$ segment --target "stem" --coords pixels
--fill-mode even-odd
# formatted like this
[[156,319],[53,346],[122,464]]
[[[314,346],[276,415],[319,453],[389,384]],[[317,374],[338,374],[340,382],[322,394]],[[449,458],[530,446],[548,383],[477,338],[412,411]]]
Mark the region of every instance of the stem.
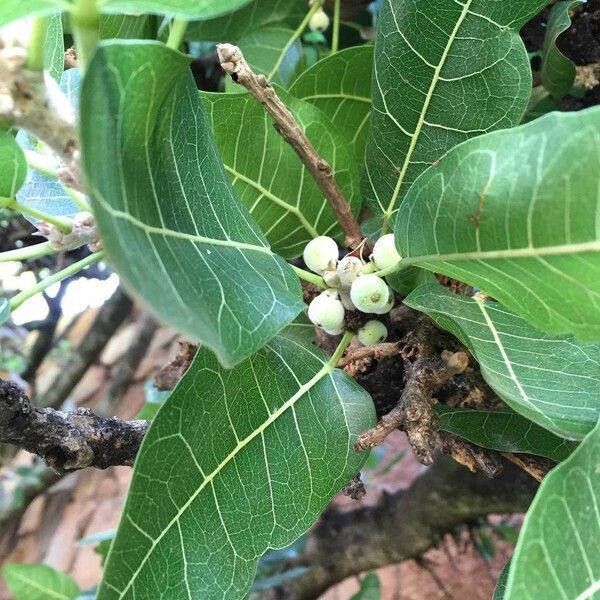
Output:
[[50,178],[56,180],[58,179],[58,174],[55,161],[51,158],[33,150],[25,149],[24,152],[28,165],[33,169]]
[[23,261],[48,255],[55,252],[48,241],[28,247],[21,248],[0,253],[0,263],[15,261]]
[[19,203],[15,200],[6,198],[1,198],[0,202],[4,207],[20,213],[51,224],[58,228],[62,232],[66,234],[70,233],[72,229],[71,224],[69,220],[54,216],[48,214],[33,208],[28,207]]
[[90,211],[90,207],[85,195],[63,184],[63,188],[67,194],[73,202],[81,211],[88,212]]
[[44,71],[44,47],[48,24],[48,19],[45,17],[37,17],[33,19],[31,36],[28,49],[27,60],[27,68],[32,71]]
[[295,272],[299,278],[311,283],[320,288],[326,289],[327,287],[322,277],[304,270],[298,267],[291,265]]
[[96,0],[76,0],[70,10],[70,18],[77,56],[78,65],[84,73],[99,41],[99,34],[100,14],[97,7]]
[[347,330],[344,335],[338,346],[330,359],[327,364],[331,371],[336,367],[355,335],[354,332]]
[[41,281],[31,288],[23,291],[12,298],[9,303],[11,311],[13,311],[20,307],[25,301],[43,291],[52,285],[60,281],[77,273],[87,267],[99,261],[103,256],[104,252],[96,252],[64,269]]
[[174,19],[171,24],[167,44],[168,47],[175,50],[179,50],[183,40],[188,24],[188,20],[178,19]]
[[382,278],[400,271],[409,266],[406,262],[401,259],[398,262],[391,266],[376,272],[374,274]]
[[339,48],[340,20],[341,10],[341,0],[335,0],[334,11],[333,27],[332,38],[332,48],[331,46],[332,53],[336,53]]
[[310,20],[315,13],[322,9],[322,1],[316,1],[312,6],[307,14],[296,30],[294,32],[282,50],[274,66],[267,76],[267,81],[270,82],[277,73],[286,55],[290,48],[301,35],[309,24]]

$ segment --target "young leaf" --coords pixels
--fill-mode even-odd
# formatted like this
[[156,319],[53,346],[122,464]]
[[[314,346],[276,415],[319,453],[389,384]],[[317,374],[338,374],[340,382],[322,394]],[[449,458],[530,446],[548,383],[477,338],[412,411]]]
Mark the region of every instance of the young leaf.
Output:
[[284,548],[304,532],[314,521],[332,497],[360,468],[367,456],[352,450],[358,434],[375,421],[373,405],[367,393],[345,374],[335,369],[322,352],[284,335],[274,338],[267,346],[233,370],[223,370],[209,351],[201,349],[186,374],[155,418],[141,448],[123,517],[109,554],[98,600],[132,597],[157,598],[168,588],[169,600],[243,598],[253,580],[258,558],[269,548]]
[[555,99],[559,99],[569,92],[574,83],[576,72],[575,65],[561,53],[556,44],[558,37],[570,27],[571,23],[570,13],[575,8],[585,3],[585,0],[567,0],[556,3],[551,10],[547,22],[547,26],[542,55],[541,80],[544,86]]
[[2,572],[6,583],[15,600],[74,600],[82,592],[71,577],[48,566],[41,564],[9,564],[4,567]]
[[371,75],[373,64],[373,46],[363,46],[346,49],[326,57],[301,74],[294,82],[288,91],[294,95],[317,106],[347,137],[352,146],[358,165],[363,163],[371,111]]
[[600,537],[600,511],[597,504],[600,492],[600,423],[586,438],[572,456],[546,476],[527,514],[511,563],[504,600],[533,600],[557,598],[583,600],[597,598],[600,591],[600,553],[597,548]]
[[448,2],[441,9],[439,0],[405,0],[401,2],[385,0],[380,14],[375,52],[375,73],[373,81],[373,118],[366,156],[365,198],[372,208],[389,221],[415,178],[459,142],[489,131],[513,126],[519,123],[528,101],[531,88],[531,69],[525,48],[517,33],[519,28],[547,4],[547,0],[510,0],[500,1],[471,0]]
[[300,22],[309,9],[306,0],[271,0],[267,2],[263,0],[251,0],[253,1],[225,16],[193,22],[189,24],[185,36],[187,40],[201,41],[228,42],[234,43],[244,36],[266,25],[277,23],[284,23],[295,28]]
[[600,415],[600,380],[598,376],[600,361],[600,344],[579,343],[567,338],[555,337],[538,331],[498,303],[491,301],[483,302],[457,295],[438,285],[427,285],[415,290],[405,301],[408,305],[429,315],[442,327],[456,335],[470,350],[479,363],[482,375],[498,395],[516,411],[530,420],[562,437],[581,439],[594,427]]
[[60,14],[55,14],[48,17],[48,24],[44,44],[44,62],[45,68],[56,81],[60,82],[64,67],[64,47],[62,18]]
[[25,2],[22,0],[2,0],[0,8],[0,27],[1,27],[13,21],[26,17],[52,15],[68,8],[70,3],[66,0],[28,0]]
[[435,166],[422,175],[410,190],[398,213],[396,224],[396,244],[407,265],[415,264],[473,285],[496,299],[540,329],[558,334],[573,334],[579,339],[600,341],[600,226],[594,216],[598,211],[598,173],[600,169],[600,107],[574,113],[552,113],[520,127],[490,134],[468,141],[453,149]]
[[466,410],[448,408],[441,405],[435,405],[436,412],[440,415],[439,428],[454,434],[482,447],[502,452],[521,453],[527,453],[546,457],[557,462],[564,460],[575,450],[577,444],[555,435],[516,413],[504,411]]
[[[306,244],[317,235],[329,235],[342,240],[343,233],[331,208],[318,187],[294,151],[274,129],[272,119],[260,104],[247,94],[204,94],[204,99],[225,168],[232,178],[234,189],[266,236],[273,249],[287,258],[300,256]],[[318,109],[287,94],[282,90],[277,91],[296,117],[319,154],[327,160],[332,167],[336,180],[356,213],[360,203],[357,168],[341,134]]]
[[0,165],[3,165],[0,169],[0,199],[5,198],[13,199],[25,181],[27,174],[27,163],[23,151],[20,147],[12,134],[5,131],[0,131]]
[[210,128],[185,56],[154,42],[107,42],[97,50],[84,81],[82,93],[82,133],[83,161],[106,254],[126,284],[168,323],[195,337],[215,351],[224,365],[233,366],[260,348],[303,309],[299,283],[291,268],[270,250],[262,234],[234,194],[213,143]]

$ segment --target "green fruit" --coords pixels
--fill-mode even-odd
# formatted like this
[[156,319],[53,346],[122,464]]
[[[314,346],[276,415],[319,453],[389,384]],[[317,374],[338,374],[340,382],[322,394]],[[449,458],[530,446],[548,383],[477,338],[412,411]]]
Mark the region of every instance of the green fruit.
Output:
[[337,243],[331,238],[327,236],[318,236],[309,242],[306,246],[303,253],[303,258],[306,265],[310,270],[320,275],[326,271],[335,270],[339,254]]
[[392,267],[398,263],[401,259],[400,255],[396,249],[395,244],[394,234],[386,234],[377,240],[373,249],[373,258],[378,270],[382,270]]
[[379,321],[375,320],[370,320],[358,330],[357,335],[359,342],[365,346],[371,346],[383,342],[387,337],[388,331],[385,325]]
[[383,279],[374,274],[366,274],[357,278],[352,285],[350,292],[350,296],[352,301],[358,310],[365,313],[371,313],[382,314],[387,311],[388,313],[391,308],[387,308],[390,302],[391,291]]
[[345,315],[345,310],[343,305],[339,298],[337,291],[333,290],[326,290],[312,300],[308,308],[308,317],[312,323],[328,332],[337,332],[341,333],[343,331]]
[[337,268],[337,274],[341,287],[349,288],[361,272],[363,265],[362,260],[357,257],[348,255],[339,262]]

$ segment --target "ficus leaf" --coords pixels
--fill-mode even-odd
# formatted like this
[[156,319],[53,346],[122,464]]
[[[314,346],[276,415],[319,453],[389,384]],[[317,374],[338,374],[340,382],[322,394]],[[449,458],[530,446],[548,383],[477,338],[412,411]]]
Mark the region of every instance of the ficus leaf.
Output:
[[253,353],[290,322],[304,308],[297,279],[290,266],[272,252],[262,234],[234,193],[215,149],[209,124],[185,57],[157,42],[105,42],[97,51],[84,80],[82,95],[82,150],[87,179],[106,254],[128,287],[168,323],[200,340],[216,352],[223,364],[231,367]]
[[566,0],[556,3],[551,9],[547,21],[546,34],[542,54],[541,82],[555,99],[559,99],[569,92],[574,82],[576,74],[575,65],[566,57],[562,53],[557,46],[557,38],[571,26],[571,11],[577,7],[585,3],[585,0]]
[[378,23],[373,84],[373,116],[366,156],[365,199],[372,209],[390,219],[415,178],[452,147],[469,138],[493,130],[514,126],[520,122],[529,98],[531,87],[531,69],[525,48],[518,34],[520,28],[547,4],[547,0],[470,0],[440,3],[439,0],[384,0]]
[[542,598],[558,598],[584,600],[596,598],[600,589],[600,554],[597,549],[600,536],[600,512],[598,505],[600,488],[600,423],[584,440],[572,455],[545,477],[526,516],[511,563],[503,600],[538,600]]
[[9,589],[14,596],[15,600],[74,600],[82,592],[71,577],[46,565],[40,564],[8,564],[2,569],[3,576]]
[[293,83],[289,90],[291,94],[315,105],[344,133],[351,144],[358,164],[363,162],[371,111],[371,75],[373,64],[373,46],[362,46],[347,49],[337,52],[319,61],[301,74]]
[[170,0],[166,2],[162,0],[98,0],[99,9],[111,13],[146,13],[159,14],[187,19],[212,18],[230,13],[249,3],[251,0]]
[[526,418],[514,412],[507,411],[473,410],[453,409],[440,405],[435,405],[436,412],[440,415],[439,428],[444,431],[450,432],[479,446],[500,452],[525,453],[543,456],[559,462],[567,458],[577,447],[577,443],[566,440],[537,425]]
[[0,171],[0,199],[5,198],[13,199],[25,181],[27,174],[27,163],[23,151],[11,133],[0,130]]
[[56,81],[60,82],[64,67],[64,45],[62,19],[60,14],[49,15],[44,44],[44,62],[45,68]]
[[137,458],[133,480],[119,528],[109,554],[98,600],[132,597],[158,598],[168,588],[170,600],[244,598],[253,580],[258,559],[269,548],[283,548],[308,529],[335,493],[360,470],[366,456],[352,450],[358,433],[374,423],[374,409],[368,394],[343,372],[334,369],[331,361],[320,351],[285,334],[272,339],[267,346],[232,370],[223,370],[210,352],[202,349],[153,422]]
[[68,8],[70,3],[66,0],[28,0],[25,2],[22,0],[3,0],[0,6],[0,27],[1,27],[11,22],[25,17],[50,15],[59,12]]
[[[234,189],[266,236],[275,251],[287,258],[299,257],[308,241],[319,235],[329,235],[341,240],[343,233],[331,208],[317,185],[294,151],[275,130],[272,119],[257,100],[247,94],[205,94],[203,97],[225,168],[231,177]],[[277,91],[292,112],[319,154],[331,165],[337,182],[356,215],[360,204],[357,167],[342,135],[318,109],[287,94],[282,90]]]
[[442,327],[457,336],[471,351],[479,364],[482,375],[495,392],[513,409],[530,420],[562,437],[581,439],[594,427],[600,415],[600,344],[580,343],[573,340],[542,333],[495,301],[481,301],[454,294],[442,286],[435,284],[420,287],[405,300],[406,304],[429,315]]
[[468,283],[493,297],[540,329],[557,334],[572,334],[582,340],[600,340],[600,228],[595,217],[598,211],[598,184],[595,175],[600,169],[600,107],[574,113],[551,113],[526,125],[472,139],[451,150],[436,166],[432,167],[415,182],[398,213],[395,230],[398,249],[406,264],[414,264]]

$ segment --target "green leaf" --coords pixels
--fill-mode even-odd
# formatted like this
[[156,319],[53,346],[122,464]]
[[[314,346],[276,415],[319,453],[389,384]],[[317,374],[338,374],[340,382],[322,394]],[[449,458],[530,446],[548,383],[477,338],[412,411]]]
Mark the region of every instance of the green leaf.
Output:
[[572,456],[545,477],[528,512],[512,559],[504,600],[573,599],[582,600],[598,598],[600,590],[600,553],[597,548],[600,537],[600,513],[598,500],[600,496],[600,423],[586,438]]
[[56,81],[60,82],[64,67],[64,45],[62,19],[61,14],[49,15],[43,50],[44,54],[44,63],[45,67]]
[[2,166],[0,170],[0,199],[5,198],[13,199],[25,181],[27,174],[27,163],[23,151],[11,133],[4,131],[0,131],[0,164]]
[[550,112],[560,110],[558,103],[551,97],[546,89],[541,85],[533,88],[530,98],[522,123],[527,123],[536,119]]
[[558,334],[572,334],[581,339],[600,340],[600,228],[596,223],[598,196],[597,174],[600,169],[600,108],[593,108],[575,113],[552,113],[520,127],[479,137],[454,148],[437,165],[423,174],[410,190],[398,213],[396,224],[396,244],[407,265],[417,265],[460,280],[480,289],[504,304],[540,329]]
[[129,15],[120,14],[116,15],[102,15],[100,23],[100,39],[151,39],[156,37],[155,24],[155,19],[150,15]]
[[106,254],[125,283],[167,323],[195,337],[216,352],[224,365],[233,366],[260,348],[304,309],[299,283],[291,267],[270,250],[263,235],[234,194],[213,143],[209,124],[188,65],[188,58],[155,42],[105,42],[97,51],[84,81],[81,100],[83,161]]
[[112,13],[148,13],[165,15],[187,19],[208,19],[226,14],[234,11],[250,2],[250,0],[170,0],[166,2],[162,0],[98,0],[100,10]]
[[569,92],[574,82],[576,74],[575,65],[561,53],[556,44],[558,37],[571,26],[571,11],[577,7],[585,3],[585,0],[567,0],[556,3],[552,8],[548,17],[547,26],[542,55],[541,82],[555,99],[559,99]]
[[581,439],[594,427],[600,414],[600,380],[598,376],[600,361],[600,344],[583,343],[567,338],[555,337],[538,331],[498,303],[491,301],[484,302],[457,295],[438,285],[420,287],[405,300],[406,304],[429,315],[442,327],[457,336],[470,350],[479,363],[482,375],[497,394],[516,411],[541,426],[561,436],[573,439]]
[[504,600],[505,597],[506,587],[511,561],[509,560],[505,565],[497,581],[492,600]]
[[267,2],[263,0],[254,0],[236,11],[224,16],[190,23],[185,36],[187,40],[222,42],[235,42],[244,36],[266,25],[284,22],[293,27],[298,25],[308,10],[306,0],[271,0]]
[[381,586],[379,578],[377,574],[372,571],[363,577],[360,584],[360,590],[352,596],[350,600],[380,600],[381,594]]
[[294,81],[289,91],[294,95],[317,106],[347,137],[352,146],[357,162],[362,165],[371,112],[371,74],[373,66],[373,46],[363,46],[343,50],[326,57],[304,72]]
[[3,574],[6,584],[16,600],[73,600],[82,592],[71,577],[48,566],[40,564],[8,564],[3,569]]
[[0,298],[0,325],[4,324],[10,317],[11,312],[9,300],[5,298]]
[[521,453],[527,453],[546,457],[557,462],[564,460],[575,450],[577,444],[555,435],[516,413],[504,411],[466,410],[448,408],[441,405],[435,405],[436,412],[440,415],[439,428],[456,435],[482,447],[502,452]]
[[469,0],[444,3],[441,10],[439,0],[405,0],[401,2],[385,0],[379,18],[375,54],[375,75],[373,81],[373,112],[371,134],[367,143],[365,187],[365,199],[372,209],[390,219],[414,180],[430,165],[435,163],[448,150],[462,141],[489,131],[514,126],[520,122],[529,98],[532,81],[530,63],[517,30],[547,4],[547,0]]
[[26,2],[22,0],[3,0],[0,9],[0,27],[1,27],[11,22],[25,17],[38,16],[45,16],[57,13],[68,8],[70,3],[65,0],[27,0]]
[[367,455],[352,450],[358,434],[375,422],[374,406],[367,393],[343,372],[335,369],[322,352],[284,335],[274,338],[266,347],[231,371],[222,369],[211,354],[203,348],[154,420],[139,452],[124,514],[110,552],[98,600],[128,597],[158,598],[168,588],[169,600],[243,598],[253,581],[258,558],[269,548],[283,548],[308,529],[335,493],[359,471]]
[[[273,249],[288,259],[301,255],[306,244],[317,235],[329,235],[343,240],[343,233],[333,212],[323,194],[294,151],[275,130],[272,119],[258,101],[246,94],[203,94],[204,99],[225,168],[232,178],[234,189],[266,236]],[[280,96],[296,117],[319,154],[327,160],[332,167],[337,181],[356,214],[360,206],[358,171],[344,139],[335,126],[315,107],[278,90]]]
[[[270,82],[286,87],[291,83],[295,76],[297,68],[302,58],[302,45],[296,37],[296,32],[283,23],[279,23],[262,27],[251,32],[237,41],[238,45],[243,52],[247,62],[254,71],[265,75]],[[237,93],[245,93],[245,89],[227,77],[225,90]]]

